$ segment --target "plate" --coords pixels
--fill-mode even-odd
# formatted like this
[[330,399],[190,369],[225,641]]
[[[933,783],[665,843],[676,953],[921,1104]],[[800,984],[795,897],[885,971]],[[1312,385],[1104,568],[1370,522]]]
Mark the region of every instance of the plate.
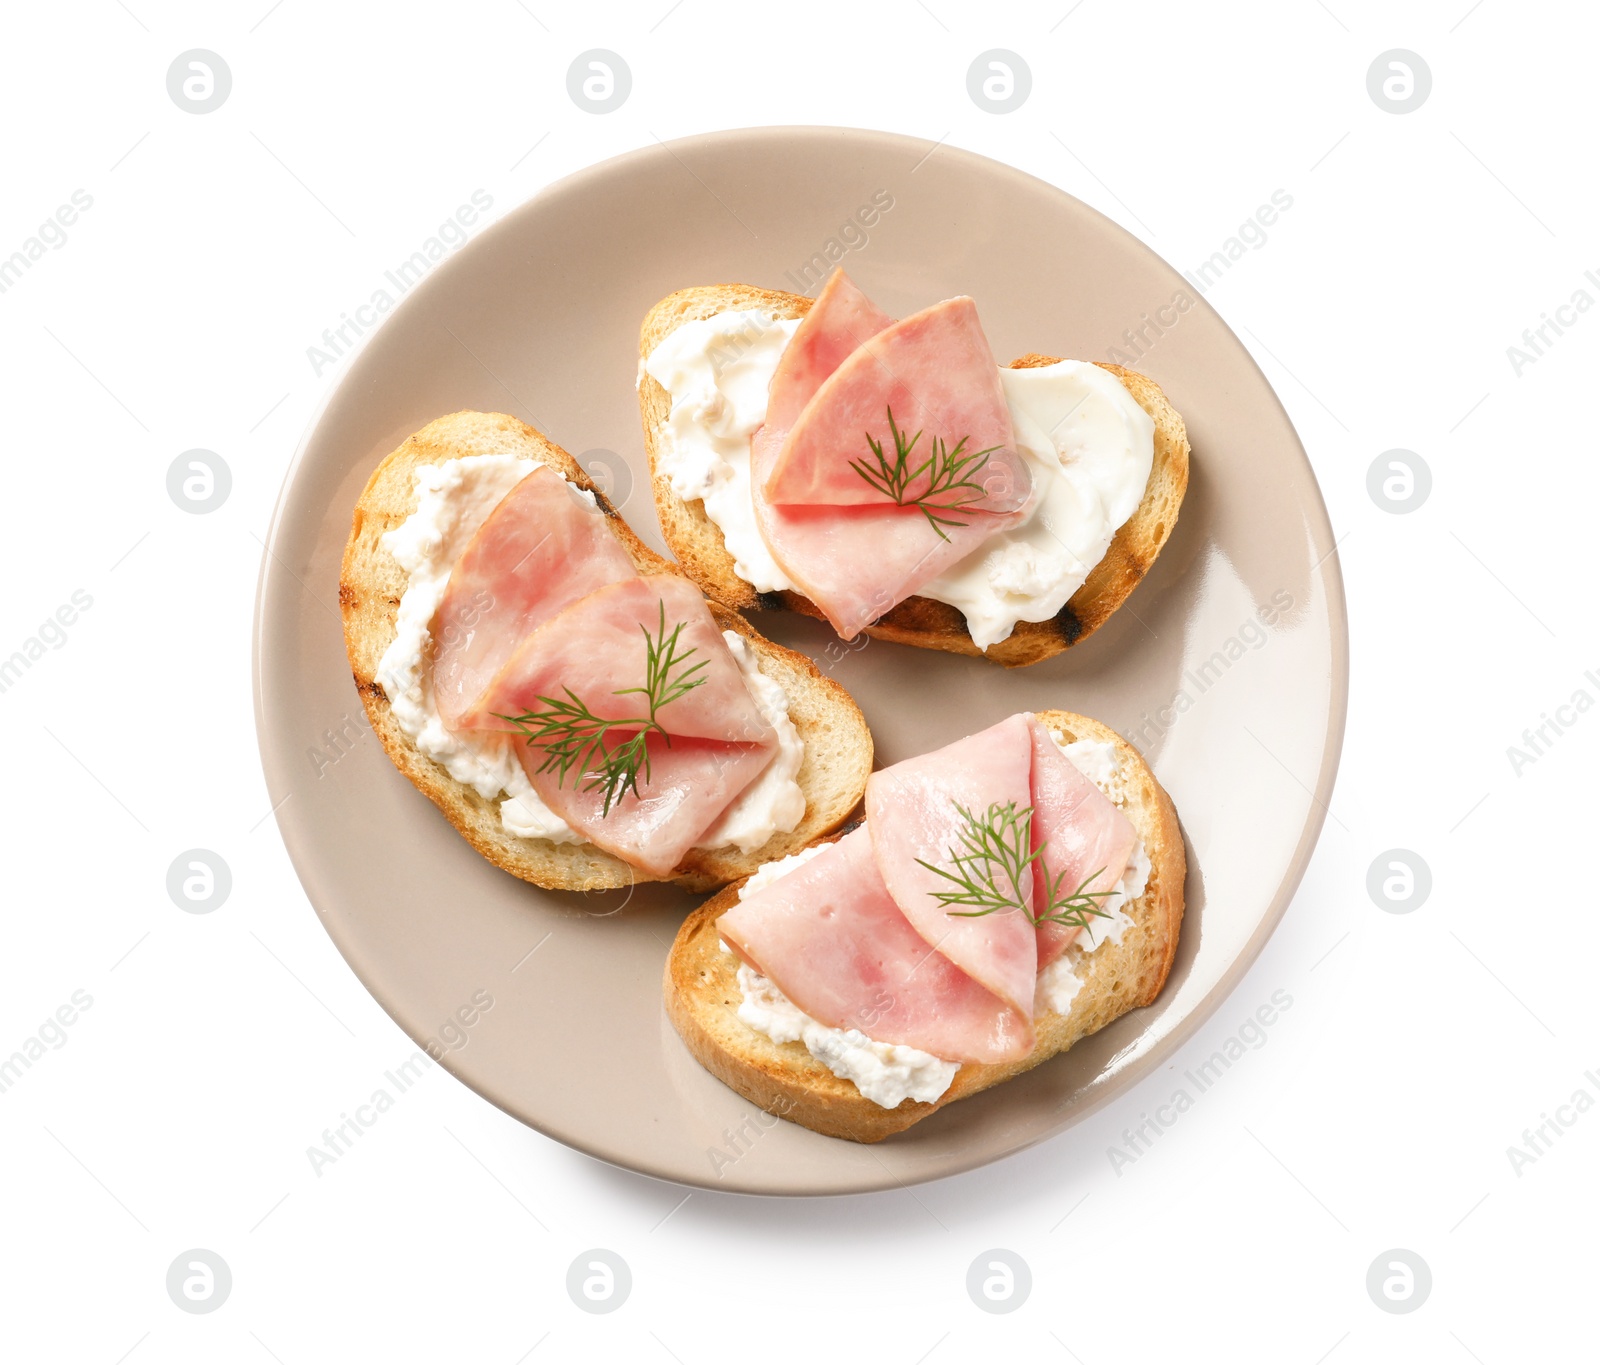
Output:
[[[625,155],[558,182],[484,231],[414,288],[368,339],[321,410],[287,477],[262,563],[254,646],[259,747],[282,835],[310,900],[350,967],[399,1025],[469,1087],[538,1131],[619,1167],[694,1185],[765,1194],[836,1194],[901,1186],[981,1166],[1057,1134],[1153,1071],[1230,993],[1281,917],[1318,837],[1334,778],[1347,704],[1347,633],[1341,582],[1327,515],[1306,456],[1277,397],[1238,339],[1180,275],[1117,225],[1054,187],[989,159],[898,135],[845,129],[767,128],[709,134]],[[366,727],[343,649],[337,602],[338,567],[356,497],[379,460],[433,417],[465,407],[510,412],[542,430],[585,463],[645,539],[660,547],[642,448],[635,385],[638,323],[655,300],[680,287],[724,281],[812,291],[836,258],[892,317],[962,292],[977,299],[995,354],[1117,359],[1154,376],[1187,421],[1193,449],[1188,499],[1156,567],[1109,623],[1083,644],[1025,671],[880,643],[847,649],[819,624],[783,613],[756,616],[761,631],[814,657],[860,701],[884,765],[947,743],[1018,710],[1063,706],[1101,719],[1135,741],[1175,800],[1189,848],[1188,907],[1176,963],[1161,998],[1018,1079],[947,1109],[874,1148],[827,1138],[765,1116],[697,1066],[664,1016],[659,983],[668,946],[694,898],[659,885],[590,896],[541,892],[482,861],[390,763]]]

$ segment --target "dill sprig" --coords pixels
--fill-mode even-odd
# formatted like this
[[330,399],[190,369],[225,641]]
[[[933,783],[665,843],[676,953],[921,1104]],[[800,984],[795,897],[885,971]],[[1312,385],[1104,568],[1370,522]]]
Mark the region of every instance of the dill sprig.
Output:
[[952,450],[939,436],[932,439],[926,459],[913,466],[912,453],[923,433],[919,431],[908,438],[898,426],[891,408],[886,408],[894,449],[893,459],[886,455],[883,443],[866,432],[867,443],[873,458],[872,462],[852,460],[849,464],[867,483],[897,505],[918,507],[941,539],[949,540],[944,527],[964,527],[968,522],[953,514],[985,497],[988,491],[970,476],[1000,445],[964,455],[968,438],[963,436]]
[[[957,844],[949,850],[950,869],[917,858],[918,864],[953,884],[955,888],[931,893],[954,916],[977,917],[1003,910],[1020,909],[1034,925],[1051,922],[1087,930],[1091,917],[1109,917],[1109,912],[1097,903],[1116,891],[1089,892],[1086,888],[1106,870],[1093,872],[1068,894],[1063,895],[1065,870],[1052,877],[1045,857],[1047,841],[1035,849],[1032,842],[1032,806],[1019,809],[1015,801],[1004,804],[993,803],[981,817],[955,802],[962,823]],[[1048,892],[1044,909],[1036,914],[1022,891],[1023,876],[1030,867],[1043,879]],[[952,906],[969,906],[975,908],[953,910]]]
[[[709,664],[707,659],[686,667],[696,650],[691,647],[679,654],[679,640],[685,623],[679,622],[668,632],[662,602],[657,633],[653,634],[640,622],[647,649],[645,685],[615,690],[613,695],[643,695],[647,714],[609,720],[596,715],[572,689],[563,685],[565,698],[537,696],[542,706],[517,716],[498,715],[518,729],[545,756],[537,772],[556,771],[560,787],[574,768],[579,772],[579,791],[604,791],[603,819],[629,790],[637,797],[639,777],[650,778],[649,735],[658,733],[670,748],[671,736],[656,718],[663,708],[708,680],[697,676]],[[621,730],[631,732],[613,747],[610,737]]]
[[917,858],[917,863],[954,884],[957,889],[932,893],[942,905],[978,907],[970,910],[949,910],[953,915],[978,916],[1009,908],[1026,908],[1021,886],[1025,874],[1042,853],[1031,849],[1031,807],[1019,811],[1014,801],[1003,806],[993,803],[981,818],[959,803],[954,804],[962,820],[958,845],[948,850],[953,871]]

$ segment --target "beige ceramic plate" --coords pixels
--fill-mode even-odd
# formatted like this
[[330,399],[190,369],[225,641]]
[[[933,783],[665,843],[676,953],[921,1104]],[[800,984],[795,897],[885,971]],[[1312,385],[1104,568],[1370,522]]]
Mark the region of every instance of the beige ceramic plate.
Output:
[[[1172,310],[1185,281],[1132,236],[1063,192],[991,160],[895,135],[835,129],[761,129],[707,135],[623,156],[556,184],[482,234],[411,292],[350,366],[295,461],[278,507],[260,582],[255,650],[259,742],[282,833],[312,903],[359,978],[414,1040],[450,1044],[444,1065],[486,1098],[546,1134],[614,1164],[678,1181],[759,1193],[845,1193],[926,1180],[985,1164],[1058,1133],[1152,1070],[1227,996],[1280,918],[1309,858],[1333,783],[1346,708],[1348,639],[1329,521],[1304,453],[1278,399],[1239,341],[1203,301]],[[1174,799],[1189,841],[1188,909],[1175,968],[1160,999],[1022,1078],[950,1108],[874,1149],[748,1120],[757,1112],[693,1063],[663,1015],[659,984],[667,947],[692,898],[660,887],[591,897],[540,892],[483,862],[365,735],[334,765],[314,761],[328,731],[355,733],[362,716],[341,642],[337,573],[355,499],[376,463],[430,418],[464,407],[513,412],[586,460],[642,536],[660,546],[645,472],[634,384],[638,324],[651,303],[680,286],[733,281],[795,291],[816,283],[804,264],[831,250],[893,317],[961,292],[975,297],[1001,360],[1031,351],[1102,360],[1115,345],[1160,382],[1189,424],[1194,466],[1181,519],[1155,569],[1111,622],[1082,646],[1023,672],[881,643],[846,652],[817,624],[784,614],[757,617],[761,630],[820,659],[860,700],[884,764],[945,744],[1017,710],[1064,706],[1100,718],[1135,740]],[[482,991],[495,1003],[467,1029],[450,1023]],[[868,229],[842,227],[875,203],[880,213]]]

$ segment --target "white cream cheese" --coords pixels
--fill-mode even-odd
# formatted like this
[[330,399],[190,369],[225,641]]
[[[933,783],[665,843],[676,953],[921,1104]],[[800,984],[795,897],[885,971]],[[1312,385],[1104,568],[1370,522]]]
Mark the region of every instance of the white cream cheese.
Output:
[[495,506],[540,462],[509,455],[485,455],[460,458],[416,469],[418,507],[403,524],[383,537],[383,543],[409,577],[397,611],[395,636],[380,662],[374,678],[388,696],[395,719],[420,752],[444,767],[451,777],[489,799],[505,794],[500,807],[502,824],[511,834],[563,843],[581,842],[580,837],[538,798],[507,739],[489,735],[454,735],[443,726],[433,695],[431,625],[454,565]]
[[[853,1082],[864,1097],[885,1108],[894,1108],[907,1098],[930,1103],[940,1097],[949,1087],[960,1065],[911,1047],[879,1042],[854,1029],[842,1030],[823,1025],[800,1010],[769,979],[742,963],[736,974],[743,999],[738,1010],[739,1019],[776,1043],[803,1042],[809,1054],[840,1078]],[[829,846],[818,845],[760,867],[740,889],[741,900],[795,870]]]
[[[1064,1015],[1083,985],[1081,971],[1087,959],[1107,941],[1119,945],[1133,922],[1125,910],[1145,892],[1151,867],[1142,839],[1136,838],[1128,866],[1113,893],[1100,903],[1107,917],[1089,916],[1089,922],[1063,954],[1039,972],[1035,998],[1035,1013],[1045,1008]],[[1068,744],[1063,735],[1053,732],[1051,737],[1064,755],[1119,808],[1125,808],[1130,798],[1124,785],[1121,758],[1114,743],[1082,739]]]
[[[984,649],[1007,638],[1018,622],[1051,619],[1077,591],[1143,498],[1154,457],[1154,423],[1119,380],[1096,365],[1070,360],[1035,369],[1000,371],[1019,450],[1034,477],[1036,493],[1024,522],[998,534],[918,591],[962,610],[974,642]],[[760,310],[734,310],[679,326],[647,357],[643,368],[665,388],[673,400],[657,459],[679,498],[704,500],[708,517],[720,528],[740,577],[762,592],[793,587],[771,555],[754,519],[748,437],[765,420],[768,385],[797,322],[775,318]]]
[[765,421],[770,380],[799,320],[778,319],[760,310],[739,310],[681,324],[644,361],[644,368],[671,396],[671,407],[657,453],[658,467],[677,497],[703,500],[708,517],[721,529],[726,547],[735,560],[735,572],[758,591],[769,592],[794,587],[775,562],[754,520],[749,436]]
[[[466,456],[416,469],[418,507],[403,524],[383,537],[384,544],[409,577],[397,611],[395,635],[374,676],[388,697],[397,722],[421,753],[442,765],[451,776],[489,800],[499,795],[501,823],[510,835],[576,844],[583,839],[538,797],[507,738],[484,732],[453,734],[444,727],[433,696],[431,624],[455,564],[477,530],[507,493],[541,462],[508,455]],[[711,829],[700,847],[737,847],[746,853],[760,847],[777,832],[792,830],[804,814],[805,800],[795,779],[803,760],[803,742],[788,715],[788,699],[780,684],[765,675],[743,637],[732,631],[723,633],[759,711],[778,733],[776,756]],[[595,507],[594,494],[568,484],[574,496]]]
[[733,631],[723,631],[723,637],[740,668],[746,686],[763,717],[778,734],[778,750],[769,764],[733,803],[697,847],[709,848],[736,847],[747,854],[763,846],[775,833],[792,831],[803,817],[807,803],[796,779],[804,758],[804,745],[788,713],[788,698],[781,685],[761,672],[756,655],[743,636]]
[[874,1041],[859,1031],[828,1028],[803,1013],[784,996],[770,980],[741,963],[736,974],[743,997],[738,1013],[740,1020],[778,1044],[801,1041],[812,1056],[836,1076],[854,1083],[864,1097],[883,1107],[892,1109],[908,1098],[928,1103],[939,1098],[949,1087],[961,1064],[944,1061],[918,1049]]
[[992,537],[966,558],[919,589],[919,594],[961,609],[973,641],[982,649],[1008,638],[1018,621],[1037,622],[1055,617],[1105,555],[1116,533],[1142,502],[1154,457],[1154,422],[1116,377],[1088,362],[1065,360],[1041,368],[1000,371],[1018,449],[1027,462],[1037,492],[1025,521]]
[[[803,1013],[766,977],[741,963],[736,977],[743,997],[738,1013],[741,1020],[776,1043],[799,1041],[836,1076],[854,1082],[865,1098],[890,1109],[908,1097],[927,1103],[947,1091],[960,1065],[907,1046],[877,1042],[856,1030],[831,1029]],[[1083,985],[1080,970],[1087,959],[1107,941],[1118,945],[1133,922],[1125,910],[1145,892],[1151,868],[1142,840],[1136,839],[1129,863],[1113,894],[1101,902],[1109,917],[1094,917],[1064,954],[1040,971],[1036,984],[1035,1015],[1047,1009],[1064,1014]],[[1068,741],[1053,731],[1052,738],[1063,754],[1120,809],[1130,799],[1123,780],[1122,763],[1115,744],[1090,740]],[[827,847],[821,844],[760,867],[741,888],[740,901],[798,868]]]

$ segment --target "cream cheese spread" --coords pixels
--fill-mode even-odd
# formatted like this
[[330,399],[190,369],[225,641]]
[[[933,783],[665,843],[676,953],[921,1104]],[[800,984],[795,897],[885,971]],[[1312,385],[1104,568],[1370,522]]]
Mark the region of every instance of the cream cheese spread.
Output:
[[[960,1066],[913,1047],[879,1042],[854,1029],[842,1030],[823,1025],[800,1010],[768,978],[742,963],[736,975],[743,998],[738,1010],[739,1019],[776,1043],[802,1042],[811,1056],[840,1078],[853,1082],[863,1096],[884,1108],[894,1108],[907,1098],[931,1103],[946,1092]],[[742,900],[794,870],[829,846],[818,845],[760,867],[740,890]]]
[[947,1091],[960,1065],[911,1047],[874,1041],[859,1031],[826,1027],[803,1013],[784,996],[769,979],[741,963],[736,974],[743,999],[738,1010],[739,1019],[777,1044],[802,1041],[809,1054],[836,1076],[854,1083],[864,1097],[885,1108],[894,1108],[907,1098],[925,1102],[935,1101]]
[[644,362],[644,371],[657,380],[672,398],[671,407],[657,454],[658,468],[678,498],[703,501],[708,516],[719,528],[738,575],[761,593],[794,587],[775,562],[755,522],[750,459],[750,437],[765,420],[770,380],[799,320],[778,319],[760,310],[739,310],[685,323],[664,339]]
[[[1154,459],[1154,422],[1115,376],[1088,362],[1065,360],[1041,368],[999,371],[1019,450],[1034,478],[1035,494],[1024,521],[992,537],[955,565],[919,588],[918,594],[961,609],[974,642],[982,649],[1008,638],[1019,621],[1038,622],[1055,616],[1104,557],[1113,537],[1142,502]],[[703,500],[707,515],[720,529],[739,576],[763,593],[793,587],[767,547],[754,518],[748,437],[765,421],[768,386],[797,323],[759,310],[733,310],[680,325],[646,358],[642,369],[666,388],[672,403],[658,449],[658,466],[678,498]]]
[[[582,837],[549,809],[534,790],[512,746],[512,739],[484,732],[452,733],[443,726],[434,698],[432,678],[433,641],[430,628],[454,566],[477,530],[507,493],[541,462],[507,454],[462,457],[416,469],[417,508],[403,524],[383,537],[383,543],[408,576],[397,613],[395,635],[374,676],[388,698],[397,723],[421,753],[439,763],[455,779],[489,800],[499,796],[501,825],[512,835],[563,843],[582,843]],[[732,631],[723,633],[757,708],[778,734],[778,749],[771,763],[717,821],[699,847],[736,847],[746,853],[762,846],[774,833],[792,831],[804,814],[805,798],[795,780],[804,757],[803,743],[788,714],[788,699],[780,684],[765,675],[743,637]],[[595,506],[593,494],[569,484],[573,496]]]
[[[1136,838],[1130,861],[1113,894],[1100,903],[1107,917],[1092,916],[1071,945],[1039,974],[1035,997],[1035,1014],[1043,1007],[1064,1015],[1083,985],[1081,972],[1086,962],[1106,941],[1119,945],[1132,922],[1125,909],[1144,894],[1152,866],[1142,840]],[[1052,738],[1065,756],[1118,807],[1125,810],[1130,797],[1126,789],[1120,756],[1114,743],[1082,739],[1067,744],[1063,735],[1052,732]]]

